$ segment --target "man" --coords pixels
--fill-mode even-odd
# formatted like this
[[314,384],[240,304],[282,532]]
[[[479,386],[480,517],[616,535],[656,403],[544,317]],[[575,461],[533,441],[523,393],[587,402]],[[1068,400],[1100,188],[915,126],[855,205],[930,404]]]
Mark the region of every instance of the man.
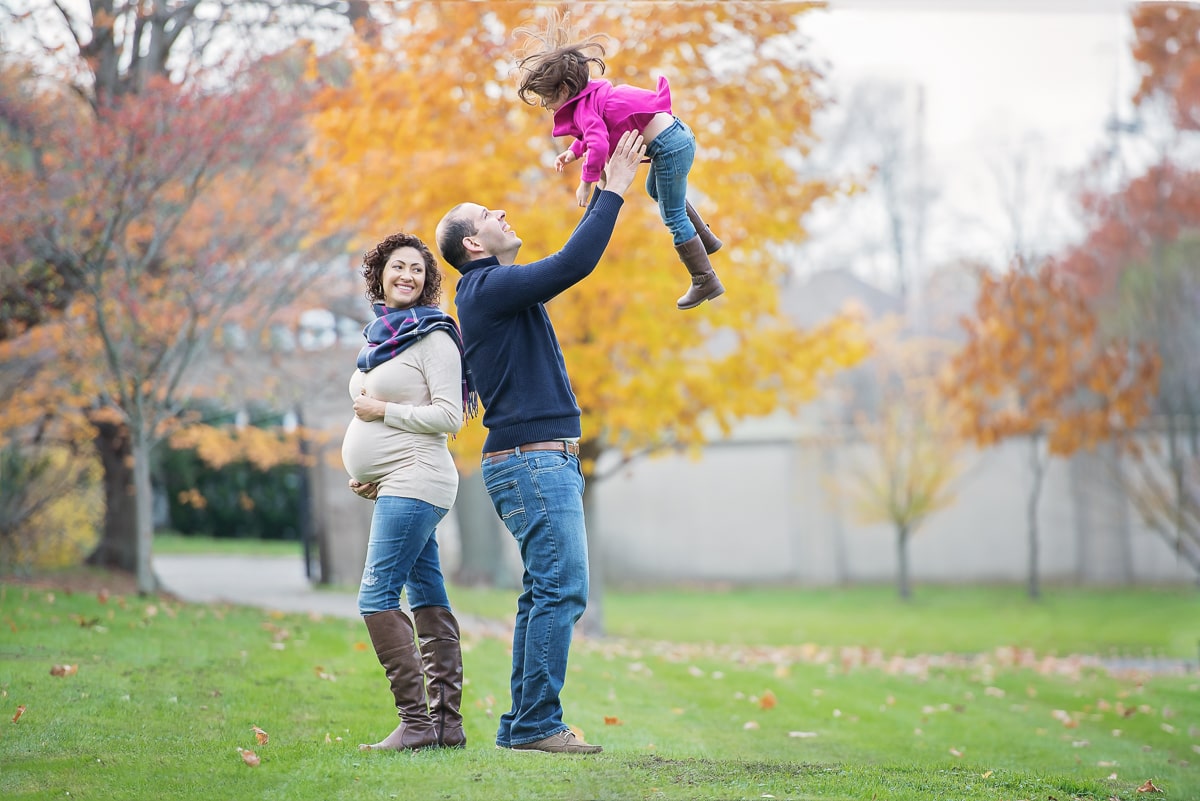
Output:
[[439,222],[435,235],[443,258],[462,274],[455,293],[467,361],[484,407],[483,423],[488,430],[481,471],[493,504],[519,546],[525,571],[513,636],[512,708],[501,717],[496,746],[521,751],[578,754],[600,753],[602,747],[584,742],[564,724],[561,697],[574,625],[584,612],[588,595],[588,569],[583,500],[584,482],[578,459],[581,414],[566,371],[561,349],[544,304],[591,274],[608,244],[625,194],[646,151],[639,133],[627,132],[605,168],[606,185],[594,195],[578,226],[560,252],[528,264],[515,264],[522,241],[508,224],[505,212],[466,202],[453,208]]

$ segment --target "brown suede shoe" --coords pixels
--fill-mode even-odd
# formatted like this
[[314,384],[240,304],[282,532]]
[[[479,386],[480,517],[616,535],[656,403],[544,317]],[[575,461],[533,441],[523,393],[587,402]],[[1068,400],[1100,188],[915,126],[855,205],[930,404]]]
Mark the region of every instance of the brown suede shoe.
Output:
[[594,754],[602,752],[602,746],[588,744],[578,737],[568,729],[537,741],[512,746],[512,751],[577,754]]

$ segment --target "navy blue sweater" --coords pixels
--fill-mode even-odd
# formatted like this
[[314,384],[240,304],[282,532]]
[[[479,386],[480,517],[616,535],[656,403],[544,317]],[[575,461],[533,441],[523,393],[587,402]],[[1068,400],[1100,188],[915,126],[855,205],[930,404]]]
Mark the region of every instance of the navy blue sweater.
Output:
[[525,443],[581,436],[580,410],[568,378],[560,346],[544,304],[593,272],[609,242],[623,199],[613,192],[598,192],[562,250],[548,257],[528,264],[500,265],[494,256],[463,264],[455,298],[467,362],[484,408],[483,425],[489,430],[483,452],[509,449]]

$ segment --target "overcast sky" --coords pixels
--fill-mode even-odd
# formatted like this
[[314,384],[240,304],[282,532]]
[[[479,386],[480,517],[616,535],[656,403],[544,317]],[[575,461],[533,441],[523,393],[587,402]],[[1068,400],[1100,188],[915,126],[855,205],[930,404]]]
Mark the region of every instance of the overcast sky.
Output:
[[[1026,142],[1037,141],[1038,158],[1045,161],[1037,203],[1047,202],[1051,183],[1080,169],[1110,140],[1104,126],[1113,113],[1127,117],[1134,76],[1129,56],[1128,3],[1109,0],[835,0],[827,10],[805,15],[801,28],[812,39],[813,53],[824,62],[835,95],[845,98],[856,82],[884,80],[904,86],[910,98],[921,86],[925,101],[922,129],[928,176],[941,194],[926,239],[925,264],[933,265],[964,256],[1001,259],[996,242],[1003,239],[995,167]],[[880,237],[879,219],[859,211],[852,219],[839,221],[837,229],[853,231],[851,242],[808,249],[808,270],[847,265],[883,284],[890,278],[887,253],[868,253],[870,240]],[[1047,229],[1036,234],[1046,240],[1070,236],[1064,221],[1043,219]],[[1055,214],[1064,212],[1060,197]]]

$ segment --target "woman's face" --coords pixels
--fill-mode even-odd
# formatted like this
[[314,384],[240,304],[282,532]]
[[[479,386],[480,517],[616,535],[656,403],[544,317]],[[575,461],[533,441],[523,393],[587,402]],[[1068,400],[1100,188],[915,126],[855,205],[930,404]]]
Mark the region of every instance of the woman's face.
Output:
[[426,275],[426,264],[420,252],[413,247],[403,246],[393,251],[389,256],[382,271],[381,280],[385,303],[388,308],[405,309],[416,305],[423,292]]

